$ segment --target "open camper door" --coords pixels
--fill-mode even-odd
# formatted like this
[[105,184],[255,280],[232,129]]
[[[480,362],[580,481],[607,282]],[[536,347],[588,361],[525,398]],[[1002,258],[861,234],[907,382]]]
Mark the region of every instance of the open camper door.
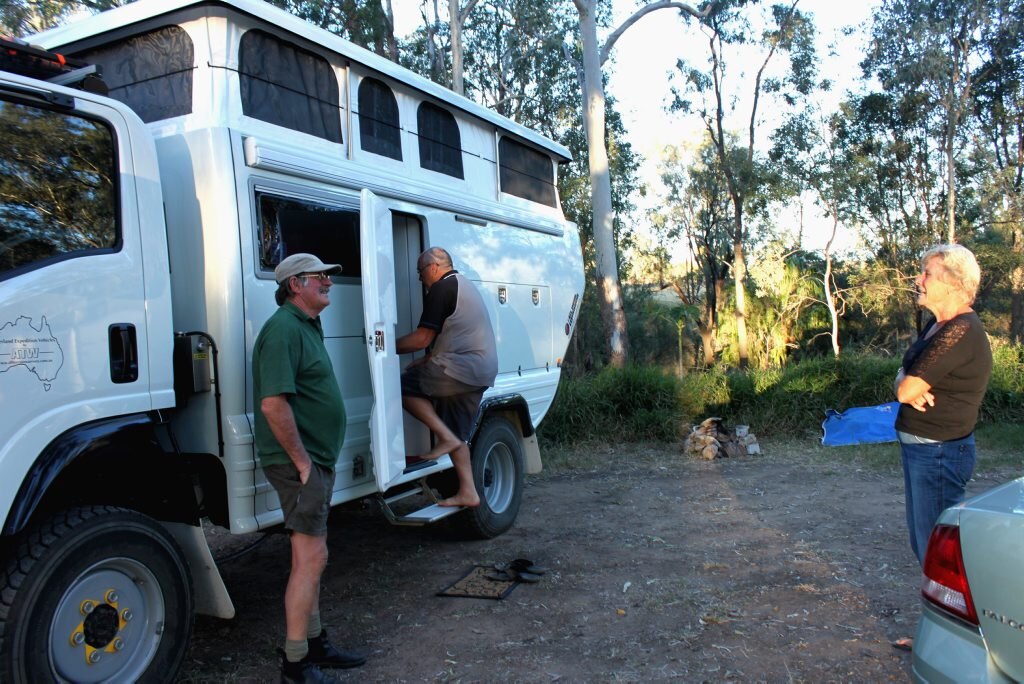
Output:
[[362,190],[361,195],[361,259],[364,318],[373,398],[370,420],[371,449],[376,483],[382,492],[397,482],[405,467],[405,457],[399,359],[395,346],[397,327],[397,313],[391,212],[381,200],[369,190]]

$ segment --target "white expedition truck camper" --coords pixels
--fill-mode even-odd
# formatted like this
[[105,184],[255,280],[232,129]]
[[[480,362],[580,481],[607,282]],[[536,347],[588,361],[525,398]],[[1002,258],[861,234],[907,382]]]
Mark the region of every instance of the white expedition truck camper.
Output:
[[422,524],[442,517],[433,500],[456,486],[449,457],[408,469],[404,457],[429,447],[429,433],[401,409],[397,337],[415,328],[423,301],[415,260],[426,246],[443,245],[484,296],[498,343],[500,373],[483,404],[472,446],[474,475],[483,503],[479,509],[457,511],[450,521],[481,537],[500,535],[515,522],[525,474],[542,468],[535,430],[553,401],[584,285],[578,232],[560,211],[556,167],[570,157],[562,146],[259,0],[143,0],[31,38],[31,46],[4,40],[0,48],[0,574],[0,683],[172,681],[188,645],[194,611],[229,618],[235,611],[203,535],[203,519],[240,534],[279,526],[282,514],[254,453],[250,367],[254,338],[275,307],[273,268],[288,253],[304,251],[343,265],[322,322],[349,418],[337,468],[333,504],[374,497],[393,523]]

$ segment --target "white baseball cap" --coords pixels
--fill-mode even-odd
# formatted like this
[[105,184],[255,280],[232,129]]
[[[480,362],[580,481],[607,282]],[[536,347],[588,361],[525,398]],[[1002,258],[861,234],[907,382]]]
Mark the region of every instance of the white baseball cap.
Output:
[[288,278],[305,273],[325,273],[332,275],[340,273],[343,268],[338,264],[325,264],[316,256],[306,253],[297,253],[289,256],[280,262],[275,269],[275,279],[278,284],[285,282]]

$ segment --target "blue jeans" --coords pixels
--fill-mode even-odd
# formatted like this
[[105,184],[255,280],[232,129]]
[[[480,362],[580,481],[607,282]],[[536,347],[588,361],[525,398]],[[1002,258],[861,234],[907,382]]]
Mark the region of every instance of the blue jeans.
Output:
[[976,452],[974,433],[959,440],[928,443],[900,443],[905,484],[906,516],[912,550],[922,565],[932,528],[943,510],[964,501],[966,486],[973,472]]

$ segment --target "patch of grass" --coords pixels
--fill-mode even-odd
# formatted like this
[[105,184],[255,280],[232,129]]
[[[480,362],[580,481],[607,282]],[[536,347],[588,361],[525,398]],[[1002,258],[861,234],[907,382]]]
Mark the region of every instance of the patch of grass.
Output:
[[820,438],[809,438],[791,439],[774,435],[761,440],[762,449],[773,457],[779,457],[788,459],[803,458],[817,465],[826,466],[835,466],[837,476],[850,468],[861,468],[881,472],[886,472],[900,467],[899,447],[895,442],[889,443],[833,447],[821,445]]
[[657,468],[676,458],[684,458],[672,444],[663,441],[645,442],[602,442],[588,441],[574,444],[554,442],[541,442],[541,449],[544,473],[549,474],[590,472],[634,467]]
[[1018,424],[989,423],[979,426],[976,435],[978,460],[977,469],[1014,468],[1024,470],[1024,425]]
[[853,447],[826,447],[824,448],[841,449],[851,448],[855,450],[855,460],[859,465],[873,470],[884,471],[901,466],[899,446],[896,442],[879,444],[857,445]]
[[576,458],[581,454],[580,445],[570,446],[563,443],[553,442],[542,445],[542,459],[544,472],[549,474],[573,470],[588,470],[596,467],[598,459],[589,459],[589,464],[581,464]]
[[[817,465],[837,465],[837,475],[850,467],[863,468],[879,472],[888,472],[902,469],[899,445],[895,442],[875,444],[829,447],[820,444],[820,440],[810,439],[789,439],[777,436],[771,436],[761,440],[762,449],[774,457],[793,458],[804,458]],[[977,447],[977,458],[976,471],[983,472],[1016,469],[1024,475],[1024,425],[1019,424],[999,425],[980,425],[976,433]]]

